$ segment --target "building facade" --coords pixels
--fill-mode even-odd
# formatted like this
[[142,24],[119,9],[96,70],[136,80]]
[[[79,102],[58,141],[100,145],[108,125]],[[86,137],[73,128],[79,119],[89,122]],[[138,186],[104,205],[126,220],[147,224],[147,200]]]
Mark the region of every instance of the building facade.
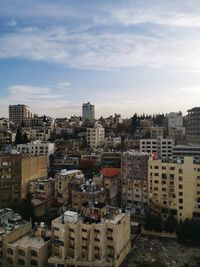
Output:
[[200,146],[200,107],[196,107],[189,110],[188,111],[186,127],[186,137],[189,144],[199,144]]
[[52,252],[53,256],[48,259],[49,267],[68,266],[72,267],[79,266],[86,266],[90,267],[94,266],[99,267],[118,267],[127,255],[131,248],[130,239],[130,214],[126,213],[122,213],[116,208],[107,207],[100,209],[94,207],[88,211],[88,216],[81,217],[78,213],[68,211],[64,213],[64,215],[52,221],[52,226],[54,233],[54,238]]
[[86,138],[88,146],[92,148],[96,148],[104,145],[105,135],[105,129],[100,124],[96,123],[95,124],[92,128],[87,128],[87,131]]
[[28,118],[31,118],[32,116],[32,114],[28,106],[19,104],[17,105],[9,105],[9,120],[13,122],[14,124],[15,122],[15,125],[21,126],[23,121],[24,120]]
[[134,213],[139,213],[139,214],[143,213],[147,206],[147,189],[148,167],[148,162],[149,156],[145,153],[141,153],[133,151],[129,151],[122,154],[121,173],[121,189],[122,187],[121,197],[122,205],[128,210]]
[[182,160],[178,159],[174,159],[170,161],[162,160],[154,160],[151,158],[149,159],[148,168],[148,204],[149,208],[156,212],[161,214],[165,217],[172,215],[176,216],[179,221],[188,218],[200,218],[200,161],[192,158],[194,157],[186,157]]
[[83,103],[82,108],[82,116],[83,122],[87,124],[88,123],[94,123],[95,119],[95,106],[93,105],[89,102],[87,103]]

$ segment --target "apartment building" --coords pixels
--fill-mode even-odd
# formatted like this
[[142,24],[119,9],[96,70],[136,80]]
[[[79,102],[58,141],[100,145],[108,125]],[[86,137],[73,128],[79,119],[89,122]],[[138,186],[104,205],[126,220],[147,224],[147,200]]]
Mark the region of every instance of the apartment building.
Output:
[[171,214],[175,215],[179,221],[188,218],[200,218],[200,161],[192,158],[194,157],[185,157],[181,160],[174,159],[170,161],[164,160],[153,160],[153,158],[150,158],[148,164],[148,205],[150,209],[161,214],[165,217]]
[[52,257],[49,258],[49,267],[70,266],[70,267],[81,266],[86,266],[90,267],[94,266],[99,267],[119,267],[129,252],[131,247],[130,238],[130,214],[122,212],[116,208],[110,207],[99,207],[97,205],[90,208],[84,217],[75,212],[67,211],[60,217],[52,221],[52,228],[54,232],[53,240]]
[[145,153],[138,152],[134,151],[129,151],[122,154],[121,167],[121,200],[124,207],[134,213],[140,213],[138,214],[144,213],[144,211],[147,206],[147,189],[148,167],[148,162],[149,156]]
[[172,157],[172,147],[174,143],[172,139],[165,139],[160,138],[156,139],[141,139],[140,142],[140,152],[149,153],[149,154],[156,153],[159,158],[168,158]]
[[6,267],[17,267],[21,266],[28,267],[32,266],[43,267],[47,267],[48,259],[51,255],[51,241],[49,237],[46,237],[46,232],[44,228],[45,227],[43,223],[41,223],[41,226],[36,229],[37,230],[32,232],[30,228],[29,231],[19,231],[19,233],[11,236],[7,236],[6,249]]
[[23,121],[28,118],[31,118],[32,116],[32,114],[28,106],[19,104],[17,105],[9,105],[9,120],[16,124],[16,125],[21,126]]
[[195,107],[189,110],[188,111],[187,119],[186,130],[186,137],[189,144],[200,144],[200,107]]
[[84,176],[81,170],[73,170],[67,171],[66,169],[62,169],[59,173],[55,175],[55,196],[57,200],[57,202],[64,205],[65,204],[71,203],[72,199],[72,189],[75,189],[80,187],[80,186],[84,181]]
[[4,118],[0,118],[0,131],[5,130],[11,129],[10,128],[10,121],[8,119]]
[[101,124],[95,123],[93,127],[91,128],[87,128],[86,138],[88,146],[90,146],[92,148],[96,148],[104,145],[105,135],[105,130],[102,126]]
[[114,148],[121,145],[121,137],[109,136],[107,136],[104,141],[105,147],[110,148]]
[[0,265],[1,267],[8,266],[7,263],[7,246],[8,242],[11,242],[22,236],[26,234],[30,231],[32,226],[30,222],[24,221],[20,215],[16,213],[12,210],[8,208],[3,208],[5,209],[0,209]]
[[11,203],[18,201],[23,198],[26,198],[27,190],[27,186],[29,181],[43,177],[47,175],[47,164],[46,157],[41,156],[35,157],[29,156],[25,156],[18,154],[0,154],[0,193],[1,191],[0,198],[0,207],[9,207]]
[[150,128],[150,138],[153,139],[163,138],[164,132],[164,128],[162,127],[154,127],[154,126]]
[[75,210],[80,212],[83,206],[89,203],[93,205],[96,201],[97,202],[105,204],[107,203],[107,195],[106,190],[102,187],[96,184],[94,181],[90,180],[88,181],[87,181],[78,188],[73,190],[72,191],[72,208],[76,209]]
[[50,142],[46,141],[37,140],[26,144],[18,144],[17,147],[17,151],[18,151],[23,154],[31,154],[32,156],[36,156],[40,155],[47,156],[47,160],[51,154],[54,154],[55,148],[55,144]]
[[94,176],[93,179],[97,185],[98,185],[106,190],[107,194],[107,203],[112,206],[116,206],[119,205],[119,200],[120,194],[119,196],[120,188],[120,178],[121,171],[120,173],[120,168],[102,168],[100,171],[100,176]]

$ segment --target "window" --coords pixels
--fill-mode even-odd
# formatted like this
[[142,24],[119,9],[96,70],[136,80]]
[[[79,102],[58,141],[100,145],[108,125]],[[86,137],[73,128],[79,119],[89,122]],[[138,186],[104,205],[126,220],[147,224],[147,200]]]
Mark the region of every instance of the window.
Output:
[[10,248],[8,248],[7,251],[8,254],[13,255],[13,250]]
[[23,265],[25,265],[25,261],[23,259],[19,259],[18,262],[18,264]]
[[31,250],[31,256],[37,257],[37,252],[35,250]]
[[18,254],[22,256],[25,256],[25,251],[24,251],[20,249],[19,248]]
[[31,260],[31,266],[37,267],[38,265],[37,261],[35,260]]

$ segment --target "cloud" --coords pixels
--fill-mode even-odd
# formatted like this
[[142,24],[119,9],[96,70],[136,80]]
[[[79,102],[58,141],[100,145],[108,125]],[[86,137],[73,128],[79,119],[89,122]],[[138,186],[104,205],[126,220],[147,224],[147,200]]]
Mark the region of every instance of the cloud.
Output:
[[62,87],[67,87],[71,86],[71,83],[67,81],[65,82],[58,83],[60,84],[57,86]]
[[13,19],[11,20],[7,23],[7,26],[12,27],[18,26],[17,25],[17,21]]
[[20,95],[46,95],[50,93],[51,91],[51,89],[50,88],[40,87],[36,87],[29,85],[13,85],[9,87],[8,88],[8,92],[9,90],[10,94],[18,95],[22,96]]

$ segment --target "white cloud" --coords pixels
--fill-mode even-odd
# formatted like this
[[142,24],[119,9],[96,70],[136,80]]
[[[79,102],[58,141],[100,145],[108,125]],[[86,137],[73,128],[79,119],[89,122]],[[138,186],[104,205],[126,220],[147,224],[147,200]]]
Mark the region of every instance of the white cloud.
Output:
[[60,84],[57,86],[62,87],[67,87],[71,86],[71,83],[67,81],[65,82],[58,83]]
[[12,27],[18,26],[17,25],[17,21],[13,19],[11,20],[7,23],[7,26]]

